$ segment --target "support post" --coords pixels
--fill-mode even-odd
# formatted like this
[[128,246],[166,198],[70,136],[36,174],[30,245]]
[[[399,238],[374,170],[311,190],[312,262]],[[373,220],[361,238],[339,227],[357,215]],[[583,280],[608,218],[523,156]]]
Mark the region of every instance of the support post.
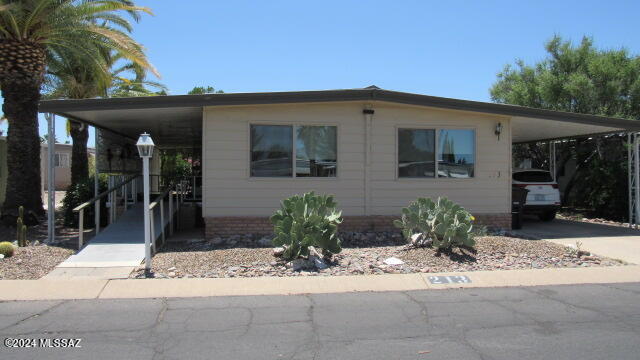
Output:
[[48,124],[48,163],[47,182],[48,188],[48,206],[47,210],[48,226],[48,239],[49,243],[54,242],[55,238],[55,115],[50,113],[44,114]]
[[[96,153],[94,164],[94,197],[97,197],[99,193],[99,169],[98,165],[99,145],[99,129],[94,127],[95,155]],[[95,206],[95,212],[94,210],[95,218],[95,235],[97,235],[99,231],[100,223],[100,205],[98,200]]]
[[161,198],[160,201],[160,217],[161,231],[162,245],[166,244],[165,243],[166,238],[165,233],[164,214],[164,198]]
[[79,239],[78,246],[78,250],[81,250],[83,245],[84,235],[84,208],[82,208],[79,213],[79,228],[78,241]]
[[146,209],[149,213],[150,225],[150,232],[151,246],[151,250],[152,254],[156,254],[156,237],[155,233],[154,214],[154,210],[156,209],[150,209],[152,210]]
[[628,170],[628,219],[629,227],[632,228],[633,226],[633,199],[632,192],[633,194],[632,167],[633,162],[632,155],[632,134],[630,131],[627,135],[627,158],[628,162],[627,166]]
[[146,155],[143,159],[143,197],[144,201],[143,204],[144,224],[145,246],[145,271],[148,276],[151,271],[151,233],[150,235],[151,227],[150,223],[149,200],[149,159]]
[[556,176],[556,146],[555,141],[550,141],[549,144],[549,170],[552,176],[553,181],[557,181]]
[[95,234],[94,236],[98,234],[100,230],[100,213],[101,199],[97,199],[95,203],[94,202],[96,217],[95,230]]
[[640,219],[640,166],[639,162],[640,154],[640,138],[636,132],[633,143],[634,149],[634,187],[635,203],[634,209],[635,215],[634,224],[638,225],[638,219]]
[[173,215],[174,217],[173,208],[173,191],[174,190],[170,189],[169,194],[169,215],[168,213],[169,219],[169,234],[170,236],[173,235]]

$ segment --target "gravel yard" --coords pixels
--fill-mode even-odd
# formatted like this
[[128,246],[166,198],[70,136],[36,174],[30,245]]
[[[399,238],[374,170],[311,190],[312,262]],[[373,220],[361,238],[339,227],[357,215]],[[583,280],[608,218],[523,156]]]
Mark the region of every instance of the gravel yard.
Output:
[[[56,243],[45,245],[47,238],[47,224],[45,218],[41,219],[41,223],[39,225],[28,227],[27,234],[27,239],[32,245],[20,248],[16,247],[15,254],[9,258],[0,259],[0,280],[5,279],[37,279],[45,275],[52,270],[56,266],[75,252],[71,249],[77,249],[77,229],[65,227],[62,223],[61,214],[56,212]],[[15,227],[8,227],[0,222],[0,242],[5,241],[14,242],[16,239],[16,231]],[[92,234],[86,233],[85,239],[91,238]]]
[[50,272],[56,266],[75,252],[70,249],[55,246],[39,245],[34,246],[17,247],[13,256],[8,258],[0,259],[0,280],[16,280],[14,279],[27,280],[38,279]]
[[[264,239],[244,242],[240,239],[235,238],[225,245],[216,245],[217,241],[208,242],[201,239],[194,239],[178,244],[170,244],[153,257],[153,270],[157,278],[176,277],[247,277],[270,276],[315,276],[431,272],[494,270],[571,267],[604,266],[622,265],[617,261],[589,254],[578,256],[574,250],[550,242],[529,240],[498,236],[487,236],[477,237],[476,253],[458,249],[448,254],[437,254],[433,248],[411,248],[406,246],[398,234],[378,233],[364,233],[348,241],[340,254],[335,255],[327,268],[297,271],[293,270],[292,265],[273,255],[273,250]],[[396,257],[405,263],[400,265],[388,265],[383,261],[391,257]],[[143,277],[142,269],[131,274],[132,277]]]

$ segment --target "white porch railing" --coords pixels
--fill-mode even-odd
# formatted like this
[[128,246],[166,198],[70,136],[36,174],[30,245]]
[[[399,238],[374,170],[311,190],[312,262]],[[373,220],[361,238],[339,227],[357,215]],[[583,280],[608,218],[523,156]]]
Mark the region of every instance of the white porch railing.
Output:
[[180,212],[180,208],[185,199],[186,180],[182,180],[180,181],[169,185],[165,191],[158,196],[156,198],[149,206],[148,210],[151,227],[150,231],[151,239],[152,252],[156,254],[156,241],[154,211],[156,207],[159,207],[160,217],[160,227],[162,243],[164,245],[166,238],[166,227],[164,219],[164,206],[165,198],[168,198],[168,212],[169,220],[167,224],[169,228],[169,235],[172,235],[174,230],[174,206],[176,215],[175,218],[179,227]]
[[110,224],[117,220],[117,191],[120,189],[124,199],[125,212],[128,208],[129,203],[128,198],[129,192],[131,193],[134,204],[137,200],[137,182],[133,180],[139,179],[140,175],[134,175],[116,185],[111,186],[105,191],[88,201],[77,206],[73,211],[79,213],[79,224],[78,245],[78,249],[82,248],[84,241],[84,213],[85,209],[94,204],[94,210],[96,214],[95,235],[97,235],[100,231],[100,208],[102,199],[108,196],[110,204],[109,209],[109,224]]

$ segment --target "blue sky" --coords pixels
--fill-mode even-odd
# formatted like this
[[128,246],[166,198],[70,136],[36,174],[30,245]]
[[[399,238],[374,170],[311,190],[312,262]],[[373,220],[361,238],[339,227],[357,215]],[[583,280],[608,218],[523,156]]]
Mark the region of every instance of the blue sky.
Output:
[[[556,34],[578,42],[583,35],[592,36],[599,48],[628,48],[633,55],[640,53],[640,33],[637,23],[640,1],[532,1],[527,3],[510,1],[365,1],[349,0],[313,2],[309,1],[221,1],[203,0],[163,1],[144,0],[137,3],[152,8],[156,16],[144,16],[133,36],[146,46],[150,59],[162,75],[160,81],[169,87],[171,94],[184,94],[195,85],[211,85],[226,92],[281,91],[364,87],[372,84],[388,89],[472,100],[490,101],[488,90],[504,65],[519,57],[529,63],[544,59],[543,43]],[[65,140],[63,120],[57,127],[58,139]],[[41,134],[47,130],[41,121]]]

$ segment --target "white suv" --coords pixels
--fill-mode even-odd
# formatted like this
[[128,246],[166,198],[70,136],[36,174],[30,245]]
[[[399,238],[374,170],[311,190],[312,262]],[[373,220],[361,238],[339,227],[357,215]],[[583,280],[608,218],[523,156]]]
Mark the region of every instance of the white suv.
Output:
[[557,211],[560,206],[560,194],[557,182],[554,181],[549,171],[536,169],[514,170],[512,184],[529,190],[524,207],[524,212],[538,215],[539,218],[544,221],[550,221],[554,219]]

